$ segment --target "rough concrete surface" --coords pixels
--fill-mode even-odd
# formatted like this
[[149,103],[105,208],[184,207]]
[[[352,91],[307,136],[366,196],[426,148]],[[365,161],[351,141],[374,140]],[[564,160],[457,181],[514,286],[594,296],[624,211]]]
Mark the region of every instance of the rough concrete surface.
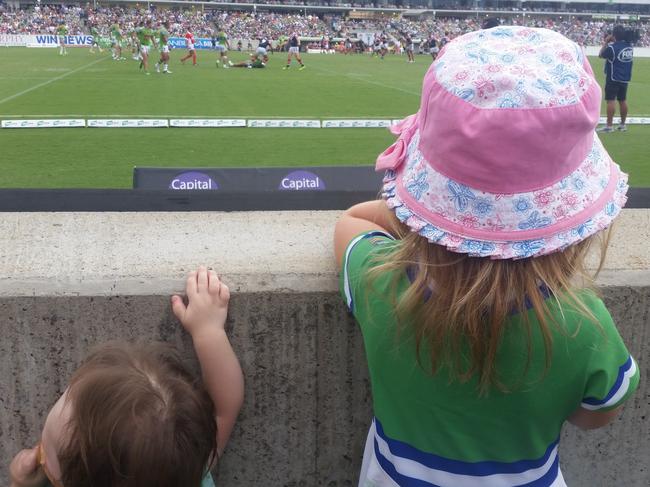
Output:
[[[371,399],[361,336],[337,293],[331,250],[331,230],[338,212],[272,212],[268,213],[106,214],[3,214],[0,223],[0,409],[0,485],[7,485],[7,464],[15,452],[36,442],[45,416],[90,346],[112,339],[165,340],[179,347],[195,367],[191,343],[169,310],[169,294],[182,288],[185,273],[205,262],[219,271],[234,291],[228,323],[233,345],[242,363],[246,379],[246,402],[219,470],[219,486],[354,486],[371,412]],[[562,468],[569,487],[614,486],[644,487],[650,484],[649,457],[650,297],[650,211],[625,210],[614,236],[603,280],[605,300],[642,372],[641,387],[618,420],[604,429],[583,433],[567,425],[561,445]]]

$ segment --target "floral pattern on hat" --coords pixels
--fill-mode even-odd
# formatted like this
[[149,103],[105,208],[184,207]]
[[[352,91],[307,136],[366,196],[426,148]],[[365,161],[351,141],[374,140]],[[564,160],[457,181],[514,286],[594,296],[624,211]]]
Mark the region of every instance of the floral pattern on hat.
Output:
[[482,30],[464,35],[454,40],[455,48],[446,50],[444,58],[435,67],[436,79],[450,93],[477,107],[519,109],[542,108],[577,104],[595,80],[583,69],[584,55],[580,47],[560,34],[546,29],[532,29],[524,27],[504,27]]
[[[418,149],[419,132],[415,133],[408,147],[406,164],[398,171],[386,171],[383,183],[383,196],[389,208],[393,209],[398,219],[411,229],[432,242],[446,246],[449,250],[478,257],[488,257],[500,259],[533,257],[561,250],[586,238],[609,226],[625,204],[627,188],[627,175],[616,168],[616,188],[610,199],[595,215],[564,230],[539,238],[511,241],[498,238],[500,232],[521,232],[553,226],[577,215],[587,207],[593,205],[608,185],[611,161],[598,138],[594,136],[594,146],[582,164],[571,174],[550,187],[538,191],[516,194],[494,194],[472,189],[437,172],[425,161]],[[464,235],[455,230],[459,226],[471,230],[491,231],[494,236],[491,240],[482,240]],[[397,192],[398,181],[415,202],[412,209]],[[449,224],[433,224],[422,215],[422,208],[437,215],[439,220]]]

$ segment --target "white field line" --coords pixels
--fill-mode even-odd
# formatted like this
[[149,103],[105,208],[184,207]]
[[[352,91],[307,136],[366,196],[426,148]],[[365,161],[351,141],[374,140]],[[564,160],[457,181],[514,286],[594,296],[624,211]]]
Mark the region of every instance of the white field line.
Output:
[[51,79],[15,94],[0,100],[0,104],[10,101],[23,95],[42,87],[67,77],[75,73],[87,68],[91,66],[109,58],[106,57],[102,57],[104,58],[97,59],[87,64],[73,70]]
[[[343,76],[356,81],[359,81],[378,86],[385,88],[394,90],[398,91],[415,96],[420,97],[421,93],[419,92],[412,91],[390,85],[385,84],[378,82],[365,79],[364,77],[347,74],[342,74]],[[340,76],[341,74],[327,69],[321,67],[310,65],[310,68],[316,69],[316,70]]]

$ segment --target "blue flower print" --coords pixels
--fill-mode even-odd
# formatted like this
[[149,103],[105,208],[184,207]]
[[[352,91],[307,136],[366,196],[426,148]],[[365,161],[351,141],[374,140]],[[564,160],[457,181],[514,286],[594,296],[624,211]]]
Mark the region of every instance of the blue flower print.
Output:
[[409,209],[404,206],[400,206],[395,209],[396,215],[400,221],[405,221],[412,216],[413,216],[413,214]]
[[489,56],[488,52],[484,49],[479,49],[478,51],[468,50],[466,53],[466,57],[473,60],[477,61],[481,64],[489,64]]
[[416,200],[420,200],[424,192],[429,188],[429,184],[426,180],[427,176],[426,171],[423,171],[416,175],[415,179],[408,183],[406,187],[407,191],[414,196]]
[[458,183],[452,180],[448,180],[447,186],[455,205],[457,211],[465,211],[467,207],[470,200],[475,200],[476,197],[471,191],[468,187]]
[[557,64],[550,72],[552,78],[557,82],[562,85],[564,85],[570,82],[577,82],[578,78],[576,74],[568,70],[564,64]]
[[492,36],[497,37],[511,37],[513,36],[513,32],[511,30],[500,28],[494,28],[489,30]]
[[563,178],[559,183],[561,189],[567,189],[569,183],[568,178]]
[[553,61],[553,57],[547,54],[545,54],[540,57],[540,61],[544,64],[551,64]]
[[573,185],[574,188],[579,191],[583,189],[585,185],[584,181],[580,178],[579,177],[575,177],[572,181]]
[[437,242],[447,234],[445,232],[430,224],[425,225],[419,232],[420,235],[426,238],[431,242]]
[[518,224],[518,228],[522,230],[530,230],[547,226],[551,224],[552,220],[547,217],[540,217],[538,211],[533,211],[526,220],[522,221]]
[[513,54],[509,53],[504,53],[500,58],[502,62],[506,64],[510,64],[514,62],[515,61],[515,57]]
[[517,108],[521,106],[520,97],[509,92],[506,92],[497,102],[499,108]]
[[465,88],[463,89],[458,89],[454,90],[454,94],[458,97],[467,102],[470,102],[475,96],[475,92],[473,89],[469,88]]
[[611,217],[612,216],[614,216],[617,210],[617,205],[614,203],[610,201],[606,206],[605,209],[607,215]]
[[593,222],[591,218],[585,222],[577,227],[572,231],[573,234],[578,236],[581,238],[583,238],[589,235],[590,231],[593,226]]
[[517,257],[522,258],[528,257],[534,254],[544,247],[544,240],[528,240],[526,241],[517,242],[513,244],[513,248],[515,252]]
[[520,212],[524,212],[532,208],[533,206],[531,202],[528,198],[522,197],[520,197],[513,201],[513,204],[515,211]]
[[472,207],[475,214],[481,216],[485,216],[491,214],[494,206],[490,200],[486,198],[476,198],[473,203]]
[[486,256],[491,254],[496,248],[495,244],[489,242],[485,242],[476,240],[464,240],[460,247],[460,251],[473,255],[478,256]]
[[539,79],[537,79],[534,85],[537,88],[549,94],[553,94],[552,85],[553,84],[545,80]]

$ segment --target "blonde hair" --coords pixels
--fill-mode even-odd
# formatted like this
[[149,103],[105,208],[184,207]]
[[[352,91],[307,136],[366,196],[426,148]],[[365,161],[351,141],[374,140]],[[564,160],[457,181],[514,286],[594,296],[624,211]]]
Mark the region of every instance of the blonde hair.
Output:
[[[537,257],[517,260],[495,260],[451,252],[411,231],[395,219],[393,227],[399,237],[388,256],[377,257],[367,276],[371,293],[373,283],[379,276],[393,273],[390,286],[399,334],[405,330],[412,332],[416,345],[416,354],[421,365],[422,351],[425,343],[430,357],[430,373],[435,374],[443,365],[449,368],[452,379],[466,382],[477,376],[479,392],[485,394],[494,386],[507,392],[508,386],[499,381],[495,365],[496,356],[510,315],[519,313],[523,319],[527,337],[528,356],[525,371],[531,360],[532,330],[527,311],[531,307],[538,321],[545,348],[545,371],[549,368],[552,349],[551,326],[564,331],[550,313],[546,298],[549,294],[558,303],[576,310],[596,324],[596,319],[581,299],[578,289],[593,289],[593,281],[603,265],[610,236],[609,230],[588,238],[561,251]],[[585,267],[585,257],[595,240],[600,240],[600,263],[595,273],[590,276]],[[409,271],[414,275],[406,291],[398,296],[397,287],[399,282]]]

